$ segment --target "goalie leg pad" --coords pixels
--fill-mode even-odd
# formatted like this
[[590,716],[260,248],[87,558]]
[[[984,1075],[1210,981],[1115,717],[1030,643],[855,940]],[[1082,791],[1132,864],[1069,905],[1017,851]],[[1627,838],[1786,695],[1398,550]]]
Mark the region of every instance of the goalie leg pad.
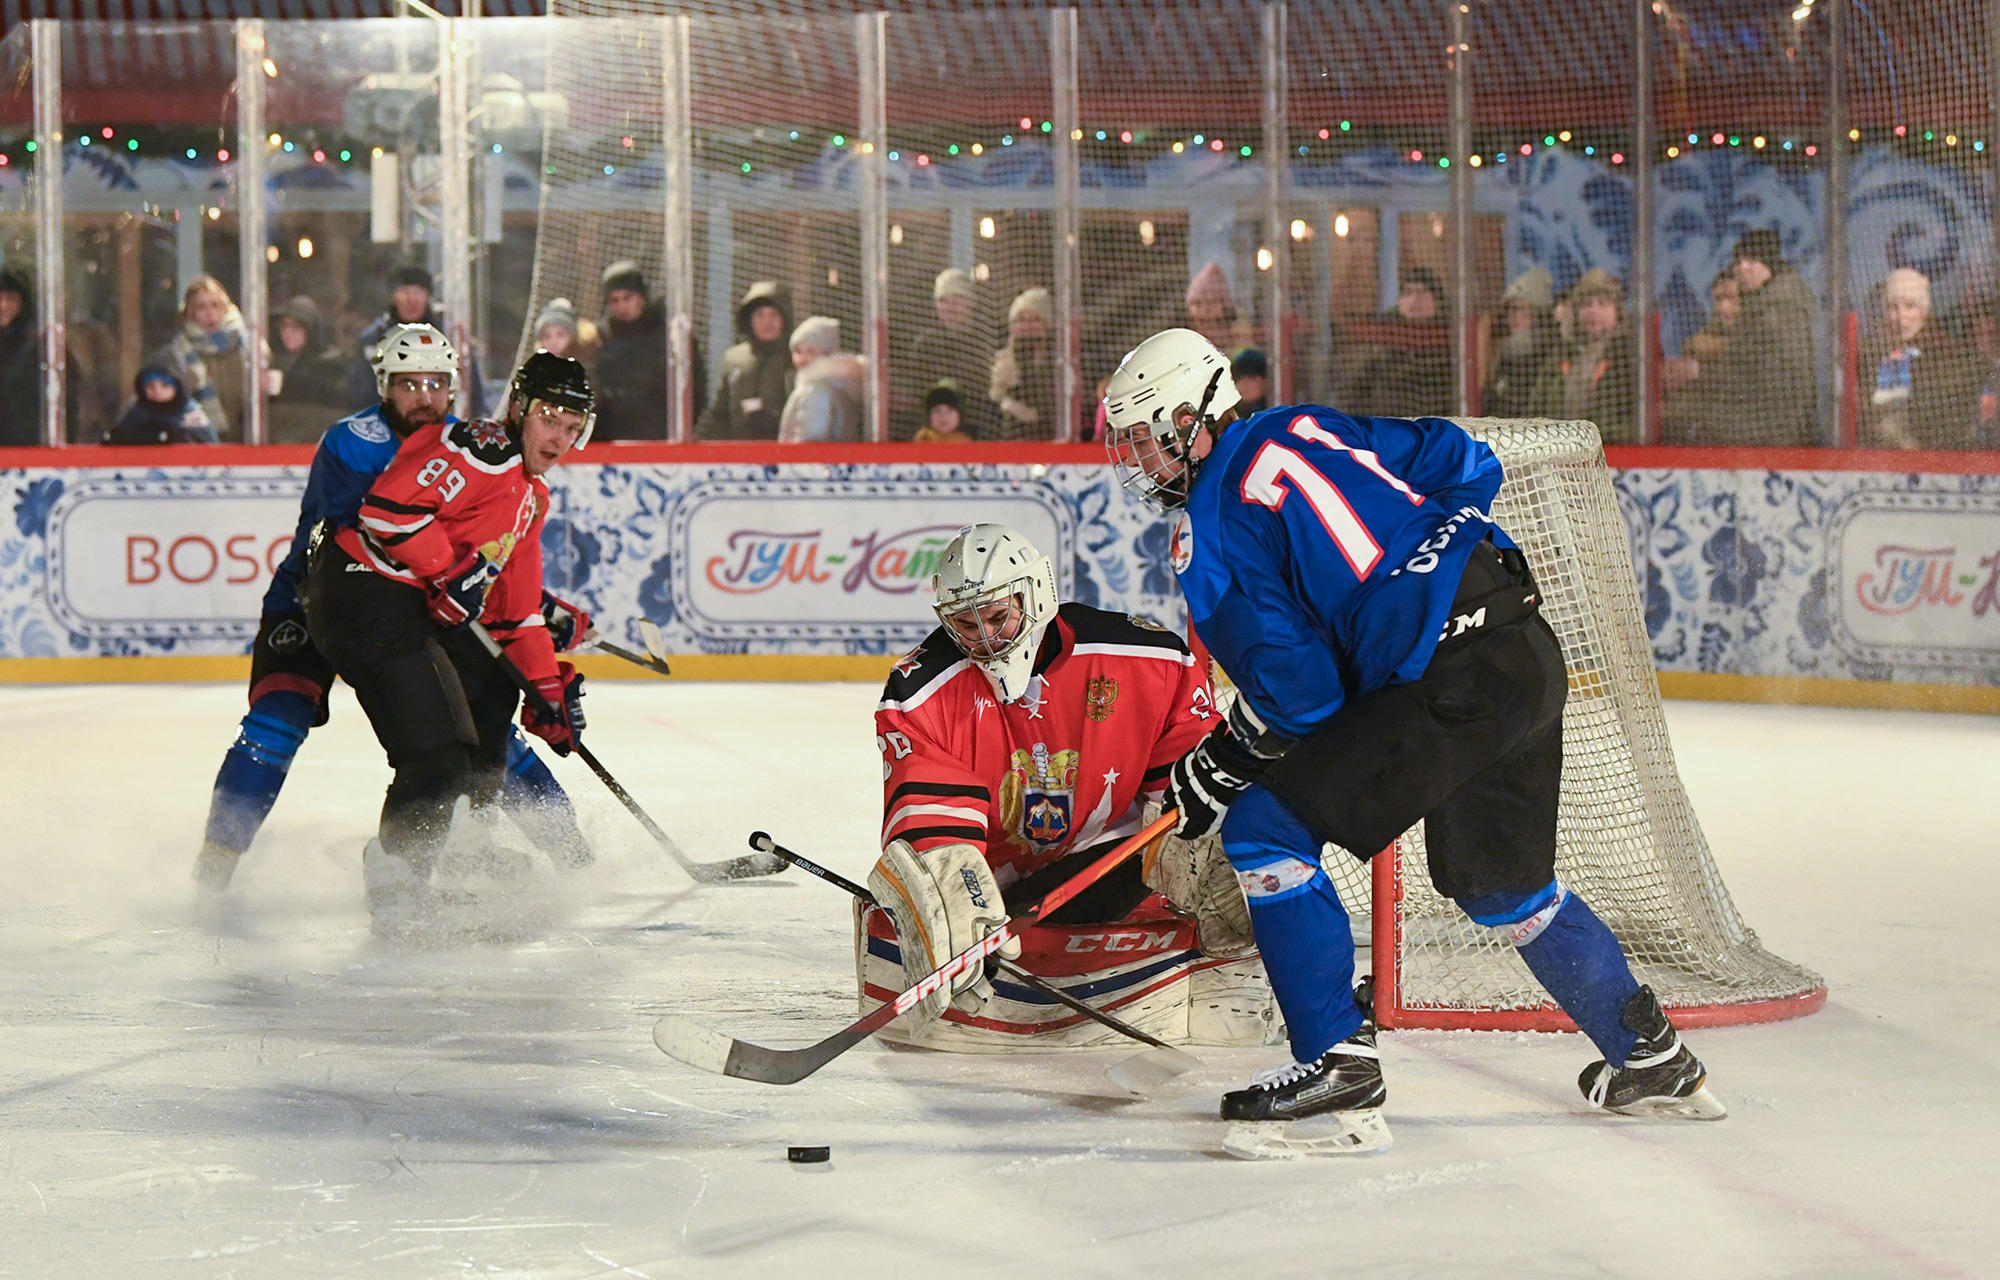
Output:
[[[895,924],[906,989],[1006,922],[1006,909],[997,883],[980,849],[966,842],[939,846],[918,853],[904,840],[891,842],[868,877],[868,888]],[[914,1025],[920,1028],[941,1016],[949,1004],[974,1013],[993,995],[991,982],[981,966],[972,966],[929,994],[910,1013]],[[1010,938],[997,954],[1010,959],[1020,956],[1020,940]]]

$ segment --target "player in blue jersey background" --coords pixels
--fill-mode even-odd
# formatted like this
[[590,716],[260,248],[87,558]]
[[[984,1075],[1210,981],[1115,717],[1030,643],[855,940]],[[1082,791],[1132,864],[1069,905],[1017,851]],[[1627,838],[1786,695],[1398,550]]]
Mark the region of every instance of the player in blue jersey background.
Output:
[[[1479,924],[1506,929],[1531,971],[1604,1054],[1579,1080],[1591,1103],[1629,1113],[1717,1119],[1725,1113],[1649,989],[1639,986],[1611,930],[1554,874],[1566,668],[1523,558],[1489,516],[1503,473],[1493,452],[1446,419],[1357,418],[1322,406],[1277,406],[1241,419],[1226,357],[1198,333],[1173,328],[1148,339],[1123,360],[1106,390],[1107,446],[1123,483],[1158,509],[1178,512],[1170,547],[1195,632],[1240,692],[1231,717],[1175,768],[1171,797],[1191,838],[1221,825],[1225,851],[1244,885],[1256,937],[1289,1029],[1295,1061],[1224,1097],[1223,1118],[1259,1124],[1318,1116],[1378,1121],[1384,1090],[1366,984],[1356,993],[1351,925],[1318,856],[1328,840],[1366,859],[1422,818],[1432,883]],[[1355,1150],[1355,1143],[1300,1137],[1293,1150]]]
[[[375,358],[380,403],[335,422],[322,439],[313,458],[293,542],[268,587],[252,652],[249,709],[217,775],[203,842],[194,870],[195,880],[208,891],[227,888],[238,862],[274,806],[295,755],[310,730],[327,721],[326,693],[335,678],[332,666],[310,641],[298,593],[312,531],[324,519],[339,525],[352,524],[364,494],[394,458],[403,439],[419,428],[447,420],[459,358],[443,334],[428,324],[402,325],[386,335]],[[566,865],[580,866],[592,860],[568,798],[546,766],[515,729],[510,745],[503,800],[532,837]],[[588,617],[548,596],[557,648],[566,648],[588,629]]]

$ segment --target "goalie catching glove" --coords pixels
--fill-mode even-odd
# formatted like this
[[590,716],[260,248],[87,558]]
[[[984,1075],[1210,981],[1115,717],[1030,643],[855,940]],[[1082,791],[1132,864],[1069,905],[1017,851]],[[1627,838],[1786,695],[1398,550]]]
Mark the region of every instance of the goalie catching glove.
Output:
[[1238,696],[1226,720],[1172,767],[1166,802],[1180,811],[1176,834],[1189,842],[1215,832],[1228,809],[1241,794],[1260,781],[1268,767],[1283,756],[1291,744],[1269,730],[1249,707],[1246,697]]
[[1190,841],[1168,831],[1151,842],[1141,852],[1142,879],[1146,886],[1161,894],[1176,910],[1195,919],[1202,954],[1211,958],[1238,959],[1257,950],[1246,901],[1237,873],[1222,852],[1220,835],[1213,834]]
[[[992,871],[978,848],[968,843],[945,844],[917,853],[907,841],[896,840],[886,848],[868,878],[868,886],[878,905],[888,913],[895,927],[906,989],[1004,924],[1008,914]],[[921,1031],[953,1005],[966,1012],[977,1012],[994,993],[983,966],[973,966],[930,994],[909,1012],[912,1031]],[[996,954],[1011,960],[1020,957],[1020,939],[1010,938]]]

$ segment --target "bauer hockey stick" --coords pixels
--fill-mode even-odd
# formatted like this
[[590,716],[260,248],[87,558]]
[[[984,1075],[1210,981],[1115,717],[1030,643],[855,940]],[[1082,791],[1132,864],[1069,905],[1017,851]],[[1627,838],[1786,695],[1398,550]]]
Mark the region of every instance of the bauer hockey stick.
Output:
[[1169,809],[1152,823],[1087,866],[1081,872],[899,994],[845,1028],[815,1044],[790,1050],[767,1048],[717,1033],[681,1015],[670,1014],[656,1022],[654,1041],[664,1053],[691,1066],[729,1076],[774,1084],[792,1084],[809,1076],[942,987],[1001,948],[1020,928],[1030,925],[1070,900],[1176,822],[1177,811]]
[[[578,738],[573,741],[573,750],[693,881],[705,885],[773,874],[783,871],[787,865],[781,858],[749,856],[705,864],[692,861]],[[467,626],[542,718],[560,720],[562,716],[524,674],[479,620],[473,619]]]
[[[998,957],[998,967],[1028,987],[1119,1034],[1152,1047],[1153,1051],[1113,1064],[1106,1073],[1114,1082],[1136,1094],[1203,1065],[1200,1060],[1081,1000],[1013,962]],[[753,832],[748,841],[750,848],[776,856],[872,906],[880,906],[871,890],[777,843],[766,832]]]

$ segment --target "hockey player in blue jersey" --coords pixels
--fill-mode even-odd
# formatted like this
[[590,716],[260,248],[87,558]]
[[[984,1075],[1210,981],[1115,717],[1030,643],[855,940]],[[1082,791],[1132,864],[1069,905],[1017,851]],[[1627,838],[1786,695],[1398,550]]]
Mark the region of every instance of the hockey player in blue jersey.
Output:
[[[1604,1055],[1579,1080],[1590,1103],[1623,1113],[1712,1119],[1726,1114],[1650,990],[1637,983],[1613,933],[1554,873],[1566,667],[1522,556],[1488,515],[1503,475],[1494,453],[1446,419],[1357,418],[1320,406],[1277,406],[1242,420],[1227,358],[1198,333],[1171,328],[1128,353],[1106,388],[1107,447],[1122,482],[1159,510],[1179,512],[1169,545],[1195,632],[1240,693],[1232,716],[1175,767],[1170,795],[1190,839],[1220,825],[1226,855],[1237,870],[1297,1061],[1224,1096],[1222,1117],[1248,1123],[1238,1154],[1357,1149],[1387,1141],[1379,1110],[1385,1095],[1366,983],[1356,992],[1350,923],[1319,858],[1323,841],[1368,858],[1422,818],[1432,883],[1479,924],[1506,930],[1530,970]],[[1326,1116],[1311,1126],[1267,1124]]]
[[[394,458],[403,439],[420,427],[447,420],[459,359],[444,335],[428,323],[396,327],[380,343],[375,362],[379,403],[340,420],[323,437],[313,459],[293,543],[267,589],[252,652],[249,709],[217,775],[204,840],[192,874],[205,890],[225,890],[239,861],[273,807],[293,759],[310,730],[327,721],[326,694],[334,679],[334,668],[310,641],[298,593],[311,533],[323,518],[340,525],[354,523],[362,497]],[[586,865],[593,855],[578,829],[573,806],[550,771],[515,729],[510,743],[503,801],[532,838],[566,866]],[[545,593],[544,609],[559,651],[573,646],[589,628],[588,615]]]

